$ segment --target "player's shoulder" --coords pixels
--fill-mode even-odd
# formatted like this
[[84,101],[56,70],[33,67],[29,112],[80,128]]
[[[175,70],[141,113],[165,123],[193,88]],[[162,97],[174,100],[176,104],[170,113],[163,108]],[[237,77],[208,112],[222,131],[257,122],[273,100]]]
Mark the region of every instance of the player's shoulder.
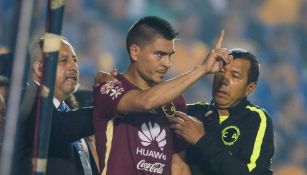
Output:
[[210,104],[207,102],[197,102],[195,103],[187,104],[187,106],[189,113],[195,112],[196,111],[200,111],[198,110],[202,111],[206,109],[207,109]]
[[257,123],[258,122],[265,122],[269,124],[273,123],[272,122],[271,118],[268,112],[264,108],[251,104],[246,106],[246,110],[249,112],[249,116],[253,121]]
[[103,94],[107,94],[110,90],[123,87],[123,83],[121,81],[117,80],[112,80],[114,81],[106,81],[106,82],[99,85],[94,88],[96,91],[100,91]]
[[208,102],[198,102],[194,103],[186,104],[190,107],[196,107],[194,108],[199,107],[206,107],[210,105]]

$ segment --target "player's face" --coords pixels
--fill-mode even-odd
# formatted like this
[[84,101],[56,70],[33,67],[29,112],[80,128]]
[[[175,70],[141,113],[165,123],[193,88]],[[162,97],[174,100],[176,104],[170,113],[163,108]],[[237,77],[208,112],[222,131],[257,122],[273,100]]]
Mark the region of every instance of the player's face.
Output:
[[70,96],[71,94],[77,90],[77,86],[79,79],[79,68],[77,64],[77,58],[75,52],[73,48],[68,42],[64,41],[63,41],[60,48],[59,53],[59,58],[57,68],[56,81],[55,92],[55,96],[60,100],[64,100]]
[[248,84],[248,74],[250,67],[250,61],[242,59],[233,59],[225,68],[225,72],[219,72],[215,74],[213,82],[212,93],[213,98],[217,106],[222,109],[228,108],[237,105],[243,97],[250,94],[254,89],[256,84],[252,82]]
[[153,41],[147,44],[141,48],[139,53],[137,62],[136,62],[140,76],[149,84],[156,84],[162,81],[166,73],[171,66],[171,56],[175,53],[174,48],[174,44],[173,40],[169,40],[162,37],[156,37]]

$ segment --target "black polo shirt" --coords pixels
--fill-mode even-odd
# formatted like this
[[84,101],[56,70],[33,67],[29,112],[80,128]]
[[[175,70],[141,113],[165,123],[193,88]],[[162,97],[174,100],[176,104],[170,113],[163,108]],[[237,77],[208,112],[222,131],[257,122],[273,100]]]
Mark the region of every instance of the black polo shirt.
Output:
[[262,175],[272,174],[270,167],[274,150],[273,131],[272,121],[267,112],[263,109],[253,105],[245,97],[238,105],[229,109],[229,115],[227,119],[220,124],[219,121],[219,115],[215,106],[214,103],[197,103],[188,105],[188,114],[202,121],[205,129],[205,135],[194,145],[187,150],[187,160],[190,166],[193,175],[245,175],[249,174]]

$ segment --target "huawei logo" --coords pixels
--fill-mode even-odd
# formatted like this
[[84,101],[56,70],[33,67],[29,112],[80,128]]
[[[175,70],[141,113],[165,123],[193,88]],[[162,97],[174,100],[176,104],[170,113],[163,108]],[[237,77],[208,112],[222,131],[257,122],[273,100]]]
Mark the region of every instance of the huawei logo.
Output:
[[163,151],[165,144],[166,146],[166,141],[165,136],[166,138],[166,133],[164,129],[161,130],[160,126],[156,123],[152,124],[153,123],[149,122],[148,125],[144,122],[141,127],[141,131],[138,131],[138,135],[141,140],[142,145],[144,146],[148,146],[154,142],[156,142],[161,151]]

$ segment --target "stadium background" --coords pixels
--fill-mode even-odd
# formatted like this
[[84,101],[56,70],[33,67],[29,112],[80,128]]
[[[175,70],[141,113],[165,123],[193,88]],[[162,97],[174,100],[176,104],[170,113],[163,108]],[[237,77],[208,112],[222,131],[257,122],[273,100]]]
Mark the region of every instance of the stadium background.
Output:
[[[80,89],[91,89],[96,72],[100,70],[109,71],[115,66],[119,72],[125,71],[129,62],[125,47],[125,37],[130,25],[136,20],[147,15],[154,15],[162,17],[170,21],[180,33],[179,39],[176,43],[176,53],[173,59],[173,66],[167,76],[172,77],[192,68],[201,62],[204,56],[212,46],[221,29],[225,29],[224,47],[229,48],[241,47],[251,51],[257,55],[261,65],[261,74],[257,89],[252,97],[252,101],[266,109],[271,115],[275,128],[275,154],[273,160],[273,168],[276,175],[299,174],[307,174],[307,112],[305,107],[307,99],[307,0],[199,0],[73,0],[67,0],[66,2],[62,33],[74,46],[78,55],[81,76]],[[0,53],[7,52],[13,34],[14,12],[14,2],[9,0],[0,1]],[[211,77],[205,77],[184,93],[187,102],[207,101],[211,99]],[[32,19],[31,36],[32,40],[43,34],[46,16],[46,1],[36,0]]]

